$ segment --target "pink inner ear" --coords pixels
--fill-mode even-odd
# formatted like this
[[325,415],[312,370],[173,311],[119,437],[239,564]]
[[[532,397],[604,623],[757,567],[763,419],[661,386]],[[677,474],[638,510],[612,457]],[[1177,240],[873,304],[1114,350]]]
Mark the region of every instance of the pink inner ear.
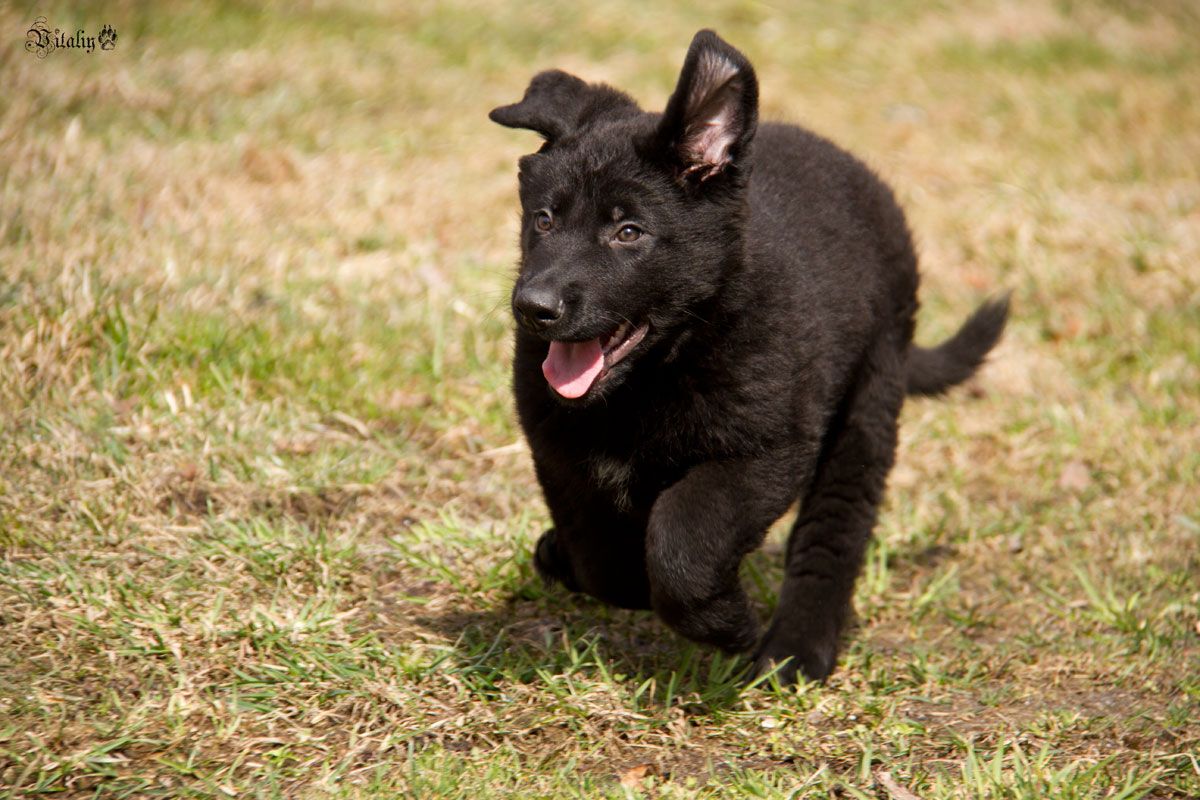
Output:
[[736,93],[730,90],[730,84],[740,71],[735,65],[720,54],[706,51],[701,57],[687,103],[694,115],[688,122],[683,148],[690,163],[687,173],[703,171],[702,179],[714,175],[730,162],[729,149],[737,139]]
[[701,122],[704,127],[695,134],[688,144],[689,153],[700,166],[714,168],[714,172],[730,162],[729,149],[736,139],[733,129],[734,118],[732,107],[722,105],[710,119]]

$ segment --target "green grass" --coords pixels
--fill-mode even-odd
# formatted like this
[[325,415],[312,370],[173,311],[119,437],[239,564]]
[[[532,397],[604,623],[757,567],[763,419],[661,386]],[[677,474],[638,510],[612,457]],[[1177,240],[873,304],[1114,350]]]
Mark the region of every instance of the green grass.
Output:
[[[0,509],[0,797],[143,798],[845,798],[1183,800],[1200,796],[1200,26],[1191,2],[849,3],[543,4],[536,9],[461,1],[430,4],[115,3],[4,6],[0,24],[15,45],[0,52]],[[747,52],[758,68],[765,116],[801,122],[853,149],[886,177],[906,207],[922,253],[921,342],[946,337],[983,295],[1013,289],[1014,318],[1002,346],[980,377],[945,401],[914,400],[905,408],[899,460],[856,596],[858,623],[828,686],[742,688],[742,662],[681,641],[647,614],[615,610],[541,585],[528,551],[548,521],[509,399],[508,285],[516,256],[515,160],[536,138],[489,124],[487,110],[518,98],[533,73],[555,65],[629,90],[649,108],[662,108],[692,33],[710,25]],[[19,42],[36,15],[58,28],[119,31],[115,51],[31,56]],[[774,607],[785,527],[781,522],[742,573],[765,616]]]

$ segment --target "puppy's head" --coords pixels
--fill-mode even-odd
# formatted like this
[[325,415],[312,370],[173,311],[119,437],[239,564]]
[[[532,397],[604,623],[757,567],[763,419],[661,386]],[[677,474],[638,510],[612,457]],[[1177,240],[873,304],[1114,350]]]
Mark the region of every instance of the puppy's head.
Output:
[[538,152],[520,159],[519,185],[522,208],[522,265],[511,296],[520,335],[545,342],[543,372],[556,397],[567,403],[587,403],[617,389],[634,369],[669,358],[694,326],[706,324],[704,313],[741,261],[741,225],[744,189],[750,168],[750,146],[757,123],[757,81],[746,57],[708,30],[693,38],[675,90],[661,115],[644,113],[627,95],[604,85],[590,84],[558,70],[534,77],[521,102],[492,110],[490,118],[503,125],[537,131],[545,140]]

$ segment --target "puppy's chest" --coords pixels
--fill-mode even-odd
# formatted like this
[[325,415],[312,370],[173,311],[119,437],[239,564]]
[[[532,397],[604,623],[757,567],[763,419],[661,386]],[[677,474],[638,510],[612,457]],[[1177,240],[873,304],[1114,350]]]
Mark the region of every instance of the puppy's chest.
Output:
[[632,495],[634,472],[634,465],[630,460],[602,451],[591,453],[586,465],[589,484],[604,493],[612,496],[616,505],[626,512],[632,508]]
[[680,430],[664,430],[660,425],[644,427],[593,444],[582,463],[587,472],[588,483],[601,492],[610,496],[615,506],[624,511],[650,507],[659,493],[682,478],[689,468],[709,457],[704,443],[683,438]]
[[682,475],[682,471],[664,468],[662,464],[633,459],[602,450],[591,452],[584,465],[587,472],[587,482],[599,493],[609,498],[615,508],[626,513],[640,509],[648,511],[658,494]]

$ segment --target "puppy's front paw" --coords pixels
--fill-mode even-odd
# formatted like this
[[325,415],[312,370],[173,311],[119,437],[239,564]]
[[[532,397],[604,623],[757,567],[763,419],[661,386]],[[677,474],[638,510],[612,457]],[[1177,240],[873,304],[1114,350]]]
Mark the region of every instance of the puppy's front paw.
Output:
[[776,674],[780,685],[794,684],[801,675],[808,680],[823,681],[835,668],[837,657],[837,636],[812,638],[794,636],[772,629],[765,635],[756,652],[753,678],[759,678],[777,669]]
[[538,573],[547,584],[559,582],[570,591],[578,591],[577,585],[569,563],[561,555],[555,530],[550,528],[540,538],[535,548],[534,555],[534,565]]

